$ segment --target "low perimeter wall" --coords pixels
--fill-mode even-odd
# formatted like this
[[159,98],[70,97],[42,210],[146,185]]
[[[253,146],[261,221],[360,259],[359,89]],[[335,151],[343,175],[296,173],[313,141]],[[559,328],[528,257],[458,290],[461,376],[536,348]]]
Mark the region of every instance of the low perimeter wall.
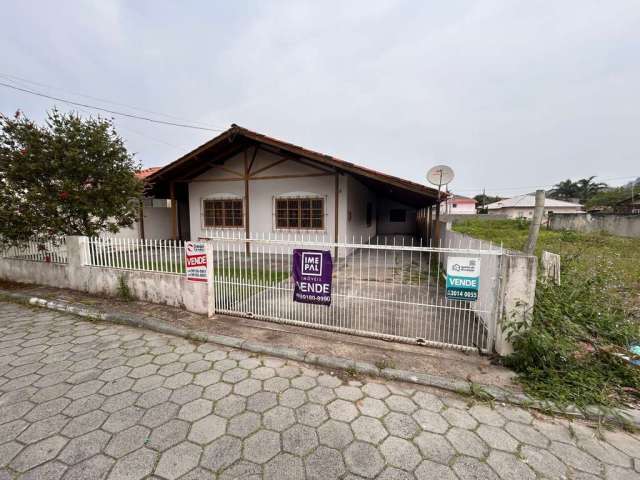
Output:
[[622,215],[600,214],[590,214],[553,214],[549,219],[549,228],[552,230],[572,230],[586,233],[590,233],[604,231],[614,235],[627,237],[640,238],[640,215]]
[[7,258],[0,259],[0,278],[4,280],[77,290],[95,294],[114,296],[118,294],[120,279],[124,278],[132,294],[135,298],[143,301],[180,307],[192,312],[212,316],[214,312],[213,282],[189,282],[184,275],[127,270],[121,270],[90,266],[86,260],[86,248],[84,244],[86,237],[67,237],[68,264],[49,263]]
[[[504,321],[517,320],[529,322],[534,303],[537,275],[537,257],[516,251],[505,250],[502,255],[481,255],[481,264],[480,283],[476,313],[487,326],[489,338],[494,338],[494,349],[500,356],[506,356],[513,352],[513,348],[507,337],[507,332],[503,330]],[[451,223],[442,224],[440,229],[441,235],[441,248],[463,248],[500,251],[500,247],[490,243],[451,230]],[[441,255],[442,268],[446,271],[447,253]]]

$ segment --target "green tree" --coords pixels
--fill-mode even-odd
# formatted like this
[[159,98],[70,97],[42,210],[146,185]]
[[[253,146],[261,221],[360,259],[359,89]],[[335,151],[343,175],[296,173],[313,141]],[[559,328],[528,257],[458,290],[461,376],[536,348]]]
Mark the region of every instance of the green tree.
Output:
[[140,166],[127,151],[123,141],[116,133],[112,121],[101,118],[82,118],[74,113],[62,113],[53,108],[43,125],[39,125],[18,112],[12,117],[0,115],[0,237],[0,244],[14,245],[28,239],[43,239],[61,235],[96,235],[102,232],[114,232],[123,227],[131,226],[137,217],[139,200],[143,192],[143,183],[134,176]]
[[575,182],[569,179],[556,184],[553,189],[549,192],[549,197],[554,199],[565,200],[577,199],[580,203],[584,204],[595,195],[603,191],[608,188],[607,184],[594,181],[595,176],[581,179]]

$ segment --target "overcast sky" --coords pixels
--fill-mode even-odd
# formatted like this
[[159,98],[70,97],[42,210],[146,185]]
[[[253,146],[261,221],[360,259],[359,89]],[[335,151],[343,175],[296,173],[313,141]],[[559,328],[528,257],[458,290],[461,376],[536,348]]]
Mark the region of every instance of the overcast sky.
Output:
[[[0,38],[0,75],[19,77],[32,83],[0,76],[1,81],[58,97],[166,120],[224,129],[233,123],[381,171],[423,183],[426,170],[436,164],[449,164],[457,173],[451,189],[467,196],[479,193],[484,186],[490,194],[514,195],[566,179],[595,175],[616,185],[640,175],[640,4],[639,0],[486,1],[276,1],[93,1],[18,1],[2,3]],[[114,117],[119,132],[144,166],[165,165],[216,134],[212,132],[191,130]],[[18,108],[37,120],[54,104],[65,110],[71,106],[0,87],[0,111],[11,114]],[[109,104],[85,96],[107,99]]]

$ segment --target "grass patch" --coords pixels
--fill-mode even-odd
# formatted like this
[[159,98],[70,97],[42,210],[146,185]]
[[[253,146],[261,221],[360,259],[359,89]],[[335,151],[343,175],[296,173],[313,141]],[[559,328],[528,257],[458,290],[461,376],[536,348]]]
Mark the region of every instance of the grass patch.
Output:
[[[633,366],[620,358],[619,354],[628,354],[628,346],[640,340],[640,240],[613,236],[605,233],[585,234],[567,231],[552,231],[542,228],[535,254],[540,255],[543,250],[559,254],[562,259],[562,286],[538,283],[531,327],[527,329],[520,323],[507,322],[514,330],[512,338],[516,352],[504,361],[519,374],[519,380],[529,394],[542,399],[551,400],[561,405],[574,404],[580,407],[597,404],[609,407],[627,404],[637,404],[640,398],[640,367]],[[520,250],[524,246],[528,232],[528,222],[516,220],[498,220],[490,221],[468,220],[455,225],[453,230],[479,238],[503,243],[505,247]]]

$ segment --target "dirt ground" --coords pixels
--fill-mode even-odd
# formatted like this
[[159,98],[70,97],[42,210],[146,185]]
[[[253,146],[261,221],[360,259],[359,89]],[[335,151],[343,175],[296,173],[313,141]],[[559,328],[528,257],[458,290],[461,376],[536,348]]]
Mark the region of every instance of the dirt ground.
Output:
[[233,336],[265,343],[302,349],[318,354],[333,355],[371,363],[381,367],[388,367],[462,379],[480,383],[504,387],[514,390],[521,390],[514,381],[515,374],[508,369],[493,363],[491,357],[480,354],[399,343],[320,330],[244,318],[219,315],[212,319],[173,307],[136,301],[126,302],[110,297],[103,297],[65,289],[0,282],[0,288],[13,290],[47,299],[91,306],[106,311],[127,313],[164,320],[183,327],[211,333]]

